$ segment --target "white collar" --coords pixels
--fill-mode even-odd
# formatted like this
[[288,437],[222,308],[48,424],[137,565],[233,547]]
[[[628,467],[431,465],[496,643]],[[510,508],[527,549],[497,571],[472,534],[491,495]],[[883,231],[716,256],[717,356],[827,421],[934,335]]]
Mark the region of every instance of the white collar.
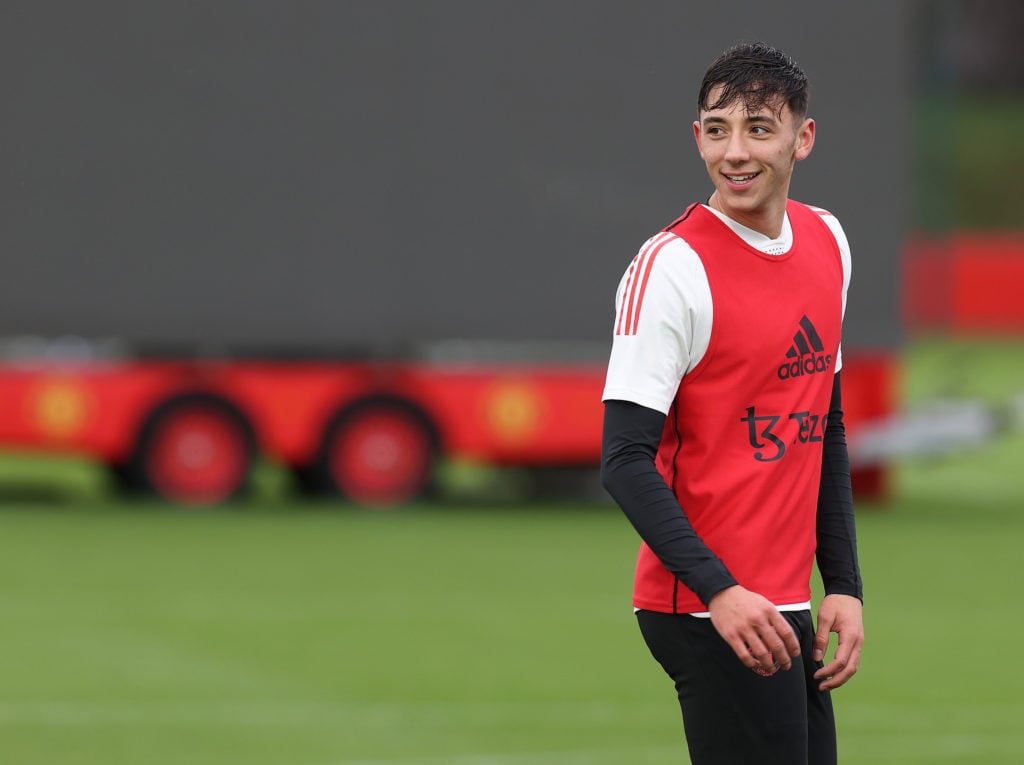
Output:
[[714,214],[728,226],[735,233],[749,245],[767,254],[780,255],[789,251],[793,243],[793,233],[788,214],[785,213],[779,237],[773,239],[759,232],[749,228],[741,224],[708,205],[703,206]]

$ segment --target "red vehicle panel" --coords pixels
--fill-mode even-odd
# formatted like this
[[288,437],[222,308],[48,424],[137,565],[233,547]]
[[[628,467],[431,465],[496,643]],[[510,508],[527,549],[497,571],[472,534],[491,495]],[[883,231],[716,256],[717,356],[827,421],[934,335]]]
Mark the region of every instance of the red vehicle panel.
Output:
[[[568,465],[596,463],[599,456],[603,368],[596,365],[562,366],[434,364],[315,361],[202,361],[105,361],[82,363],[38,362],[0,367],[0,399],[7,403],[0,413],[0,443],[11,447],[86,455],[114,466],[132,466],[150,488],[188,502],[191,489],[169,490],[166,479],[152,473],[170,471],[174,454],[191,449],[190,464],[202,462],[195,454],[225,440],[211,424],[229,411],[252,441],[252,449],[298,470],[330,472],[326,452],[333,422],[371,403],[377,424],[387,412],[394,439],[396,418],[421,431],[432,462],[440,454],[508,465]],[[160,439],[152,457],[140,453],[155,419],[167,420],[166,407],[176,411],[174,427],[159,426]],[[224,499],[241,487],[233,486],[196,501]],[[321,475],[321,488],[350,492]],[[404,500],[412,490],[393,496],[382,496],[381,501]],[[368,438],[365,424],[359,431],[361,445]],[[193,413],[197,406],[205,412],[203,423]],[[353,498],[374,502],[374,496]],[[186,424],[184,409],[192,411]]]

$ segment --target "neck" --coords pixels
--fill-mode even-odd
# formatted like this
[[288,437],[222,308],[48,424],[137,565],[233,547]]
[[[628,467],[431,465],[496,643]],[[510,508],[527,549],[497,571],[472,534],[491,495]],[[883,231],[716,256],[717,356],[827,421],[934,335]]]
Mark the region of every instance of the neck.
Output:
[[786,208],[785,201],[776,209],[767,210],[763,209],[749,212],[731,209],[722,204],[716,191],[708,201],[709,206],[740,224],[772,239],[778,238],[781,234]]

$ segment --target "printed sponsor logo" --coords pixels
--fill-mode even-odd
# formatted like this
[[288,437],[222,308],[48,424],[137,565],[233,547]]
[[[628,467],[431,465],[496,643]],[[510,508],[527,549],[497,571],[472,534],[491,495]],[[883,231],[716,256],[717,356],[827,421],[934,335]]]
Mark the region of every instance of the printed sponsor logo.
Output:
[[805,411],[792,412],[785,415],[759,413],[754,405],[746,408],[746,416],[739,420],[747,426],[748,442],[753,451],[753,458],[760,462],[773,462],[782,458],[787,452],[787,444],[780,432],[789,423],[795,423],[798,432],[789,445],[822,443],[827,423],[827,415],[820,415]]

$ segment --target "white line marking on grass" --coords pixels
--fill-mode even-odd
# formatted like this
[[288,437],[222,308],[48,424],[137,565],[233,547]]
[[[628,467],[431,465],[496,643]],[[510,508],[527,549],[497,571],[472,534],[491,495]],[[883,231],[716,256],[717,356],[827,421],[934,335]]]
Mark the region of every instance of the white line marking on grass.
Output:
[[492,704],[466,703],[371,703],[281,696],[273,699],[224,698],[220,699],[76,700],[60,698],[0,700],[0,725],[19,724],[116,725],[125,723],[223,725],[240,724],[303,725],[344,722],[366,729],[391,729],[397,724],[437,727],[455,725],[477,727],[489,725],[498,720],[513,726],[532,726],[557,718],[563,725],[603,726],[616,720],[617,706],[604,704],[518,703]]
[[344,718],[344,707],[328,703],[322,704],[307,702],[254,702],[227,700],[223,702],[168,702],[152,701],[99,703],[56,700],[0,702],[0,725],[61,725],[116,726],[129,724],[142,725],[192,725],[205,727],[231,725],[249,726],[253,725],[302,726],[335,723]]

